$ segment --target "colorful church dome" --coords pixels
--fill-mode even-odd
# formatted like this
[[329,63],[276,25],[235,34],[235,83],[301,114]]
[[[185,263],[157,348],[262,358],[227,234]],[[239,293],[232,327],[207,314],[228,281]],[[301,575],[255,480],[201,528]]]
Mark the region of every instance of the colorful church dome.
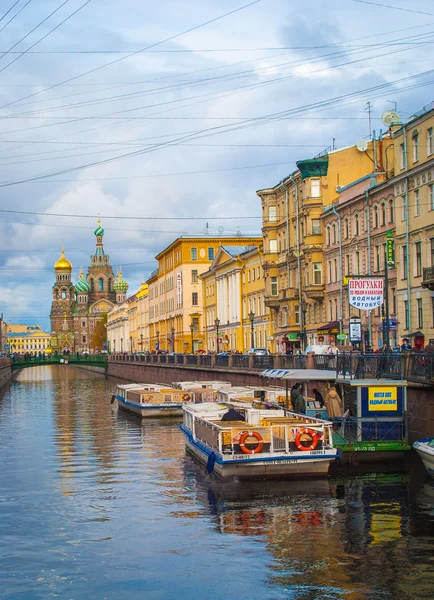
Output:
[[94,231],[94,235],[98,237],[100,237],[104,236],[104,230],[100,223],[100,219],[98,217],[98,224],[95,230]]
[[60,259],[54,264],[54,268],[56,272],[71,272],[72,270],[72,264],[65,258],[65,254],[62,246],[62,250]]
[[79,279],[76,284],[75,287],[75,291],[78,293],[86,294],[90,292],[90,287],[89,283],[85,280],[84,275],[83,269],[81,269],[80,272]]
[[118,292],[125,292],[127,291],[129,286],[127,282],[123,279],[122,269],[121,268],[119,272],[116,276],[114,284],[114,290]]

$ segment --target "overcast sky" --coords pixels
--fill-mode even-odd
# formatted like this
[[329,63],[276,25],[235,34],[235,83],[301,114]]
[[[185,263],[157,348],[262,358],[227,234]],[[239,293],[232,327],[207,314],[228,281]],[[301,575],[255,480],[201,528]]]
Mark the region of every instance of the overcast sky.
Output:
[[[1,267],[0,308],[8,322],[40,323],[48,330],[53,270],[63,239],[75,282],[81,265],[86,268],[95,245],[94,230],[98,211],[105,231],[104,243],[114,268],[121,264],[132,293],[155,267],[154,256],[178,235],[204,233],[208,222],[208,233],[260,233],[260,202],[254,191],[274,185],[295,168],[295,160],[314,156],[334,143],[341,148],[369,135],[366,102],[372,102],[372,128],[382,129],[381,113],[396,106],[403,120],[433,100],[434,5],[428,0],[375,3],[352,0],[261,0],[242,9],[248,0],[190,1],[89,0],[69,0],[41,25],[37,26],[63,3],[59,0],[19,0],[7,15],[15,0],[2,0],[0,12],[0,117],[0,206],[1,210],[81,215],[77,218],[11,213],[0,213],[0,263]],[[103,217],[164,217],[160,220],[123,220]],[[114,159],[85,169],[81,166]]]

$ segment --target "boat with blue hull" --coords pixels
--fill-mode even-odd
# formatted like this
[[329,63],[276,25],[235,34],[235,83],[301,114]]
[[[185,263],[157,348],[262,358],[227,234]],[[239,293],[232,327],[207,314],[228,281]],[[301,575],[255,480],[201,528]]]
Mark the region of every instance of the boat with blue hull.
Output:
[[237,403],[233,405],[239,416],[237,421],[225,420],[224,416],[228,411],[228,405],[213,403],[202,404],[184,405],[183,425],[179,426],[185,437],[186,450],[207,467],[208,472],[223,478],[234,477],[240,478],[305,477],[316,477],[327,476],[330,464],[336,459],[337,451],[333,444],[332,423],[296,413],[286,413],[282,408],[257,406],[253,403]]
[[425,438],[414,442],[413,447],[417,452],[421,458],[426,469],[431,476],[434,477],[434,438]]
[[157,418],[182,417],[182,409],[183,403],[192,401],[192,395],[184,390],[174,389],[167,386],[163,386],[148,384],[127,384],[125,385],[118,385],[112,398],[112,402],[117,401],[118,407],[121,409],[144,418]]

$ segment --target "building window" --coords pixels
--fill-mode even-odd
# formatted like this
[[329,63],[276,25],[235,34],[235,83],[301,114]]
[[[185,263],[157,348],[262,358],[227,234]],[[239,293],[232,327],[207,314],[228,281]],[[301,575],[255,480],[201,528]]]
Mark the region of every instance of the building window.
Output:
[[197,261],[197,249],[196,247],[192,247],[190,251],[191,255],[191,261]]
[[416,257],[416,276],[419,277],[422,275],[422,244],[420,241],[415,243]]
[[409,306],[409,302],[404,300],[405,323],[405,329],[408,330],[410,329],[410,321]]
[[378,228],[379,224],[378,217],[378,207],[376,206],[374,206],[374,228]]
[[356,272],[355,274],[359,275],[360,273],[360,253],[358,250],[355,254],[356,268]]
[[401,217],[404,222],[406,219],[406,195],[403,195],[402,198],[402,217]]
[[192,306],[198,306],[198,293],[196,292],[192,292]]
[[296,325],[300,325],[300,305],[296,305],[295,308],[295,313],[294,317],[295,323]]
[[84,321],[82,321],[82,327],[85,327],[86,326],[86,322]]
[[391,199],[389,201],[389,221],[390,223],[394,223],[394,201],[395,200]]
[[402,270],[401,268],[402,275],[402,279],[407,279],[407,245],[403,245],[402,248]]
[[63,290],[61,293],[61,295],[62,299],[66,299],[66,291]]
[[420,190],[415,190],[415,197],[415,216],[420,216]]
[[311,179],[310,181],[311,193],[311,197],[314,198],[320,198],[321,196],[320,183],[320,179]]
[[375,248],[376,262],[376,270],[378,273],[381,269],[381,259],[380,246],[376,246]]
[[330,226],[328,226],[327,229],[327,246],[330,246],[331,242]]
[[350,262],[350,255],[346,255],[345,260],[346,267],[345,272],[345,273],[347,276],[350,275],[351,271]]
[[313,263],[313,272],[314,284],[317,285],[321,285],[322,283],[322,263]]
[[198,317],[194,317],[192,318],[192,322],[194,330],[194,331],[198,331],[199,329],[199,319]]
[[400,169],[404,169],[406,166],[405,147],[405,145],[404,144],[400,144]]
[[344,234],[346,239],[350,238],[349,237],[349,221],[347,217],[344,222]]
[[419,147],[418,143],[419,137],[417,131],[415,130],[412,135],[413,158],[414,163],[418,162],[419,158]]
[[430,242],[431,258],[431,262],[430,266],[434,267],[434,238],[430,238]]
[[277,296],[278,294],[278,278],[276,277],[272,277],[270,278],[271,282],[271,296]]
[[430,210],[434,210],[434,185],[432,184],[431,183],[428,187],[428,191],[429,201]]
[[358,236],[360,232],[359,227],[359,216],[357,213],[355,216],[355,236]]
[[317,235],[321,234],[321,223],[320,219],[312,219],[312,233],[313,235]]
[[272,253],[277,253],[277,240],[275,239],[270,239],[269,242],[269,252]]
[[86,343],[86,337],[84,334],[82,337],[82,343]]
[[382,226],[386,225],[386,204],[384,201],[381,206],[381,213],[382,217],[381,221]]
[[103,291],[104,289],[104,282],[103,278],[100,278],[99,281],[99,291]]
[[214,249],[213,247],[209,247],[208,250],[208,260],[214,260],[215,254]]
[[276,206],[274,205],[270,205],[268,208],[268,221],[271,222],[275,222],[277,219],[277,213]]
[[94,280],[92,277],[90,280],[90,284],[91,292],[94,292]]
[[337,259],[334,259],[334,282],[337,282],[338,280],[338,272],[337,263]]
[[429,156],[432,154],[433,154],[434,149],[433,132],[433,128],[429,128],[427,131],[427,156]]
[[418,328],[421,329],[423,328],[423,312],[422,299],[418,297],[417,302],[418,324]]
[[191,273],[191,282],[194,283],[198,283],[198,270],[192,270]]

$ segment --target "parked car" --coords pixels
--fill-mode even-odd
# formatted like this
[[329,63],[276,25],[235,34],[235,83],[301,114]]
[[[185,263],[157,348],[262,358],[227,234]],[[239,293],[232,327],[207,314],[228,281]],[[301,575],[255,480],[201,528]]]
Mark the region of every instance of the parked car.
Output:
[[251,348],[246,351],[246,355],[253,355],[251,354],[258,356],[266,356],[270,355],[270,352],[265,348]]
[[329,345],[310,345],[312,346],[307,346],[303,353],[304,354],[312,353],[317,354],[326,355],[331,354],[331,346]]

